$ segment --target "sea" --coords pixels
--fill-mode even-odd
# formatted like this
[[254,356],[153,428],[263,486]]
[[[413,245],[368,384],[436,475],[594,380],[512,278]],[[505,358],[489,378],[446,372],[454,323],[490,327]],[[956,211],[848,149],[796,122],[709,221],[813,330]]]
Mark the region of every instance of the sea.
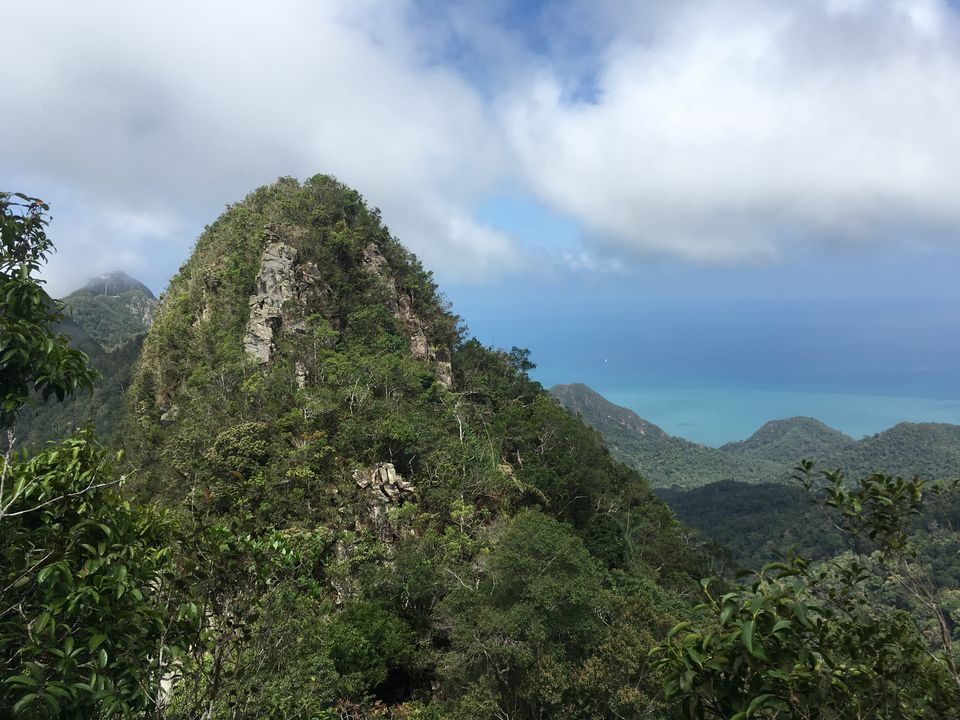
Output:
[[471,321],[471,328],[485,344],[509,349],[513,345],[528,348],[537,367],[531,374],[545,386],[581,382],[673,435],[712,447],[747,438],[768,421],[797,416],[811,416],[857,439],[877,433],[904,421],[960,423],[960,302],[934,299],[774,300],[761,302],[643,301],[641,289],[596,290],[593,297],[574,285],[565,295],[536,288],[519,297],[517,290],[458,297],[458,306]]
[[721,388],[639,387],[630,389],[606,388],[601,385],[594,389],[613,403],[630,409],[670,434],[712,447],[747,438],[769,420],[798,416],[813,417],[857,439],[883,431],[901,422],[935,422],[960,424],[960,399],[949,400],[907,396],[773,390],[750,388]]

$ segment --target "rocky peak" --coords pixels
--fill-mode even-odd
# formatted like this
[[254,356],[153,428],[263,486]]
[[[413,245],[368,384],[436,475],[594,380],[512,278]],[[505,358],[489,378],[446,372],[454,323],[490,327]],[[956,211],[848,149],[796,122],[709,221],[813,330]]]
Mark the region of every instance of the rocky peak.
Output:
[[255,291],[249,298],[250,315],[243,341],[244,350],[261,363],[270,362],[276,335],[281,329],[301,332],[304,328],[301,311],[305,306],[311,291],[318,290],[320,281],[318,269],[311,263],[297,263],[298,252],[292,245],[288,244],[274,231],[270,231],[269,239],[262,253]]
[[157,302],[152,292],[142,283],[121,272],[105,273],[90,280],[86,285],[63,298],[69,320],[87,333],[107,352],[114,351],[152,326]]
[[448,389],[452,388],[453,378],[450,352],[448,348],[434,348],[430,346],[425,332],[422,318],[414,311],[411,297],[407,293],[399,292],[387,261],[375,244],[370,242],[362,251],[361,260],[362,267],[372,277],[379,281],[387,292],[386,307],[400,322],[409,337],[411,355],[415,360],[432,363],[438,382]]

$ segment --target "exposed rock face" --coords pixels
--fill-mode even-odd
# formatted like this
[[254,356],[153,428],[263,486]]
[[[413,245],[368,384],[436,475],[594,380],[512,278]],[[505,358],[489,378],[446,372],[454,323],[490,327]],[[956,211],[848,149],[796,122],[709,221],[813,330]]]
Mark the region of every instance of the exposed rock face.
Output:
[[262,363],[269,362],[272,352],[274,335],[281,327],[283,315],[283,304],[293,296],[293,266],[297,252],[290,246],[278,241],[274,241],[267,244],[262,256],[256,283],[256,292],[250,297],[250,315],[243,343],[245,351]]
[[394,316],[398,316],[398,291],[387,260],[380,252],[375,243],[370,243],[362,250],[361,263],[365,271],[380,282],[386,291],[387,299],[386,304],[388,309]]
[[[256,290],[249,300],[250,314],[243,343],[245,351],[262,363],[270,362],[278,333],[282,330],[302,332],[305,328],[300,311],[313,304],[329,288],[319,287],[320,271],[311,263],[298,263],[297,250],[293,246],[283,241],[276,231],[271,230],[270,238],[263,252],[256,282]],[[399,291],[387,261],[375,243],[369,243],[362,252],[361,262],[366,272],[380,283],[385,291],[387,309],[398,319],[408,335],[411,355],[416,360],[432,364],[438,381],[449,389],[452,385],[452,371],[449,348],[432,348],[425,333],[423,321],[413,308],[411,297]],[[297,381],[302,388],[306,382],[305,374],[298,372]]]
[[243,342],[244,350],[262,363],[270,362],[277,333],[282,329],[301,333],[305,327],[299,311],[306,306],[312,295],[323,294],[323,288],[318,287],[319,275],[318,269],[311,263],[297,263],[297,250],[273,234],[263,252],[256,282],[256,290],[249,300],[250,314]]
[[450,359],[450,353],[448,349],[444,348],[436,353],[435,370],[437,381],[447,389],[450,390],[453,386],[453,380],[452,363]]
[[398,291],[395,281],[391,275],[388,263],[374,243],[370,243],[363,250],[361,261],[365,270],[381,282],[387,294],[386,307],[401,322],[409,337],[411,354],[414,359],[433,364],[438,383],[450,390],[453,384],[451,358],[448,348],[431,348],[423,328],[423,321],[414,311],[410,296]]
[[138,301],[131,302],[130,307],[130,311],[135,317],[139,316],[140,321],[145,328],[149,329],[153,323],[157,301],[152,298],[143,297]]
[[366,517],[357,518],[358,529],[365,526],[372,531],[384,542],[391,543],[399,537],[399,529],[394,527],[388,515],[388,511],[391,506],[399,506],[415,492],[416,488],[400,476],[392,463],[380,463],[372,468],[355,470],[353,476],[358,487],[367,490]]

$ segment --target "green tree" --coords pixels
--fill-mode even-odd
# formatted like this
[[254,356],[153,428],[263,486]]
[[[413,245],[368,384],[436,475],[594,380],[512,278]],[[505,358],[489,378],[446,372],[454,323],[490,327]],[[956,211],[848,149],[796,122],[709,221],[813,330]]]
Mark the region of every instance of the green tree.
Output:
[[12,445],[12,429],[17,414],[30,400],[31,392],[38,392],[44,400],[54,396],[61,401],[79,388],[91,386],[96,374],[87,365],[87,357],[81,352],[70,347],[67,338],[53,331],[54,324],[62,319],[62,306],[51,299],[35,276],[54,247],[46,235],[48,206],[40,200],[20,194],[0,193],[0,429],[8,431],[8,445]]
[[66,338],[53,332],[61,312],[34,276],[53,248],[46,236],[47,206],[37,199],[3,193],[0,197],[0,428],[7,431],[7,446],[0,469],[0,716],[30,718],[128,715],[161,705],[160,683],[178,652],[178,643],[198,620],[172,596],[171,580],[175,570],[170,552],[171,521],[167,515],[131,506],[117,491],[122,479],[112,471],[115,460],[87,432],[33,454],[14,450],[14,428],[18,412],[38,393],[44,400],[53,395],[60,401],[92,383],[95,374],[86,366],[86,356],[69,346]]
[[[667,696],[681,700],[685,718],[762,718],[954,718],[960,713],[960,683],[943,614],[930,595],[925,595],[943,630],[943,648],[933,651],[907,612],[883,606],[865,588],[877,571],[857,556],[846,555],[814,567],[800,558],[763,567],[750,585],[717,595],[711,591],[711,581],[702,582],[707,600],[697,608],[705,619],[699,627],[687,622],[675,626],[659,651]],[[909,522],[922,508],[924,482],[876,473],[849,486],[840,472],[822,473],[823,487],[812,474],[813,463],[805,462],[799,467],[801,484],[822,494],[822,505],[835,510],[839,529],[871,547],[884,572],[899,573],[908,591],[926,593],[928,586],[910,563]]]

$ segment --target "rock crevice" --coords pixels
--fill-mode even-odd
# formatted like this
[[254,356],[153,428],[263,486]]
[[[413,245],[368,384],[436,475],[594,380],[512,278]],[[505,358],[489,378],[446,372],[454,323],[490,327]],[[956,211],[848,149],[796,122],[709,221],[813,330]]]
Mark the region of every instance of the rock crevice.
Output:
[[404,501],[411,499],[416,490],[413,484],[403,479],[392,463],[380,463],[371,468],[354,470],[353,477],[358,487],[366,491],[365,513],[358,517],[357,529],[367,528],[381,540],[389,544],[393,543],[400,536],[400,528],[394,526],[388,512],[390,508],[402,505]]
[[449,390],[453,385],[451,356],[448,348],[432,348],[425,333],[423,321],[413,308],[412,299],[409,294],[398,291],[388,263],[374,242],[364,248],[361,258],[362,265],[366,272],[379,280],[386,292],[385,306],[401,324],[409,338],[411,356],[416,360],[431,363],[438,382]]
[[249,318],[243,341],[244,350],[262,364],[271,361],[277,334],[283,329],[295,332],[303,332],[305,328],[301,310],[308,305],[311,295],[321,293],[319,269],[311,262],[297,263],[297,249],[285,242],[273,232],[262,254],[255,291],[249,298]]

